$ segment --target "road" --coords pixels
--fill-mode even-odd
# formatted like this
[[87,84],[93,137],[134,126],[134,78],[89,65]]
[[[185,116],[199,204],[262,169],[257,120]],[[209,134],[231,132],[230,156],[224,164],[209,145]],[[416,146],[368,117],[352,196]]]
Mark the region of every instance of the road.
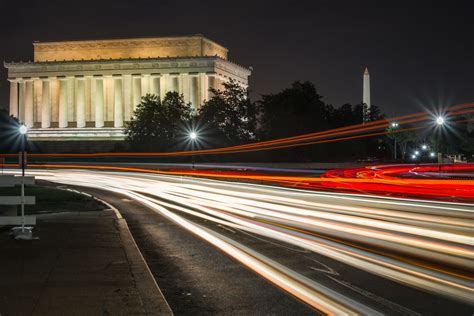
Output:
[[315,192],[260,185],[150,174],[73,170],[39,171],[32,172],[39,179],[81,188],[110,202],[123,212],[146,259],[176,314],[186,314],[192,312],[250,314],[309,314],[318,311],[329,314],[390,314],[397,315],[440,314],[473,315],[472,269],[473,249],[473,207],[469,204],[425,201],[335,193]]

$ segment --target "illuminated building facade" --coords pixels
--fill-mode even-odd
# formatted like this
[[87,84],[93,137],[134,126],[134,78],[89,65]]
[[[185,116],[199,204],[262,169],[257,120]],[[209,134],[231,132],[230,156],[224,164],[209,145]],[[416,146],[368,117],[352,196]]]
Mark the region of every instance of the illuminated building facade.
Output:
[[169,91],[176,91],[183,95],[186,102],[196,109],[210,97],[209,88],[222,89],[223,82],[232,79],[244,86],[248,85],[250,70],[227,60],[228,50],[222,46],[200,35],[193,36],[76,41],[58,42],[34,42],[34,62],[5,62],[10,83],[10,113],[29,127],[29,138],[35,140],[124,140],[124,125],[131,119],[135,108],[143,96],[149,93],[162,97]]

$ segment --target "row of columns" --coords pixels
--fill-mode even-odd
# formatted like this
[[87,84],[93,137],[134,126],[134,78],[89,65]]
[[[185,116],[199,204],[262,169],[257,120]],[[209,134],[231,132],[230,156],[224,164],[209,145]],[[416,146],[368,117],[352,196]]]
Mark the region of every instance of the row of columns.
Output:
[[149,93],[157,95],[163,98],[167,91],[175,91],[183,94],[185,102],[191,104],[195,110],[209,97],[209,88],[214,86],[215,81],[214,76],[203,73],[197,74],[170,74],[154,75],[150,74],[134,75],[49,77],[10,79],[10,114],[18,118],[28,126],[33,127],[35,122],[41,122],[41,128],[49,128],[53,122],[58,122],[58,128],[67,128],[70,122],[75,122],[78,128],[86,128],[86,122],[95,121],[94,127],[104,127],[106,121],[114,121],[114,127],[123,127],[125,122],[130,120],[136,107],[141,101],[141,97]]

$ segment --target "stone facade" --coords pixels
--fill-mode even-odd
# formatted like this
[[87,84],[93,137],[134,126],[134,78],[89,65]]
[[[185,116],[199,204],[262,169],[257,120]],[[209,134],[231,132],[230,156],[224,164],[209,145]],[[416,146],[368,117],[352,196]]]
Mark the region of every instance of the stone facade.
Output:
[[29,137],[38,140],[119,140],[124,138],[123,127],[132,116],[135,108],[143,96],[149,93],[162,97],[169,91],[177,91],[197,110],[202,103],[209,98],[209,88],[222,89],[223,82],[232,79],[247,87],[250,70],[227,60],[227,49],[199,35],[187,37],[88,41],[34,43],[34,62],[5,62],[10,83],[10,113],[30,128]]

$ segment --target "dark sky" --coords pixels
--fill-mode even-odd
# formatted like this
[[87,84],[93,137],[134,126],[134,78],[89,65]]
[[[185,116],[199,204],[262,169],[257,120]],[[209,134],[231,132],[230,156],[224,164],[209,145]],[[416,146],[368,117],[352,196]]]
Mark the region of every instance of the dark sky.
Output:
[[[368,66],[371,75],[372,103],[379,105],[387,115],[419,111],[421,106],[432,107],[474,101],[474,36],[473,1],[426,1],[422,0],[400,1],[296,1],[225,1],[198,1],[123,0],[105,1],[100,0],[62,1],[35,0],[25,1],[0,0],[0,60],[32,60],[32,41],[110,38],[202,34],[230,49],[230,59],[244,66],[253,66],[254,71],[249,81],[254,99],[263,94],[279,91],[295,80],[311,80],[326,102],[336,105],[362,102],[362,75],[364,67]],[[8,104],[8,86],[6,71],[2,68],[0,75],[0,107]]]

